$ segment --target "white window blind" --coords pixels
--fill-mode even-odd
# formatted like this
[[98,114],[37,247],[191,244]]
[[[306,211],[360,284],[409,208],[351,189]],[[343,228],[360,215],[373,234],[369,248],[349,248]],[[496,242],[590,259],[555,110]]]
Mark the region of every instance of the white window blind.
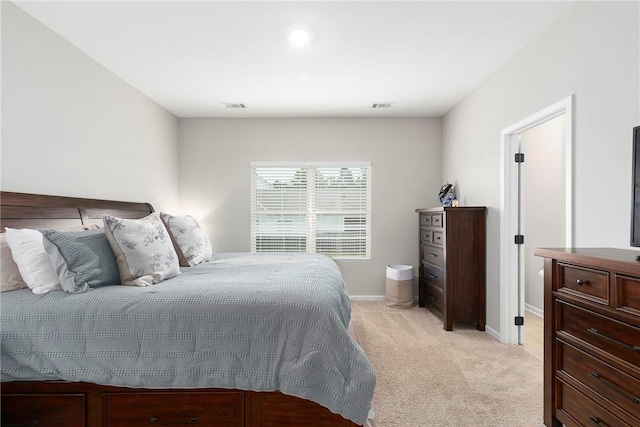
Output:
[[370,164],[338,165],[298,165],[252,164],[251,248],[252,252],[301,252],[322,253],[335,258],[370,258]]

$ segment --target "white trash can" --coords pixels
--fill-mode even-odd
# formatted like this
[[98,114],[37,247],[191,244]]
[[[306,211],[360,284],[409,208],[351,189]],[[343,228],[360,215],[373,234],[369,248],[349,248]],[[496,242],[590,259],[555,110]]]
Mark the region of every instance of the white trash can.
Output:
[[388,265],[386,272],[386,283],[385,304],[390,307],[395,308],[411,308],[415,305],[413,281],[413,267],[409,265]]

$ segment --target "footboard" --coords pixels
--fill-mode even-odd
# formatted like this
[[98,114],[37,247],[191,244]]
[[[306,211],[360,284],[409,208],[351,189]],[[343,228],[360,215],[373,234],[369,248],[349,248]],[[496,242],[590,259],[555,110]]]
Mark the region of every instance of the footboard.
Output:
[[158,390],[121,388],[84,383],[46,382],[11,382],[2,384],[1,403],[1,425],[6,426],[123,427],[131,427],[155,425],[191,425],[237,427],[357,427],[354,423],[313,402],[275,392],[256,392],[227,389]]

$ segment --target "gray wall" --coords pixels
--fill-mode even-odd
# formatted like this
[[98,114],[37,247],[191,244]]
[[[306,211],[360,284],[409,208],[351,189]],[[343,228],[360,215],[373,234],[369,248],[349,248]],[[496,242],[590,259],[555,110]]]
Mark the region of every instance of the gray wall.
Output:
[[1,190],[72,196],[151,202],[158,209],[175,209],[178,205],[177,118],[156,104],[10,2],[2,1],[2,107]]
[[638,2],[578,2],[543,33],[443,118],[443,176],[456,182],[460,199],[464,204],[488,205],[487,317],[488,327],[500,331],[500,215],[500,130],[570,95],[575,95],[574,114],[573,192],[574,196],[574,243],[578,246],[598,246],[629,248],[631,180],[631,142],[632,128],[640,123],[639,96],[640,30]]
[[180,186],[181,210],[196,213],[208,231],[215,252],[250,251],[250,162],[333,161],[370,161],[372,170],[372,256],[370,260],[338,260],[350,294],[363,296],[384,295],[386,265],[391,264],[410,264],[417,268],[418,263],[417,208],[436,206],[438,201],[436,196],[441,184],[441,120],[424,118],[389,119],[180,119]]

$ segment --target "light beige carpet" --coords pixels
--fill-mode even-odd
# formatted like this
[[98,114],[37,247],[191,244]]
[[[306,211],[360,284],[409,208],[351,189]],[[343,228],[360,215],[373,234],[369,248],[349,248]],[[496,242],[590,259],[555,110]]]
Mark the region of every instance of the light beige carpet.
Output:
[[538,427],[543,425],[543,375],[541,362],[519,346],[501,344],[484,332],[475,330],[472,325],[454,325],[454,331],[448,332],[443,330],[441,321],[425,308],[395,309],[386,307],[383,302],[353,301],[352,318],[358,340],[372,364],[377,376],[377,383],[373,404],[376,416],[372,423],[373,427],[495,427],[499,426],[520,427]]

